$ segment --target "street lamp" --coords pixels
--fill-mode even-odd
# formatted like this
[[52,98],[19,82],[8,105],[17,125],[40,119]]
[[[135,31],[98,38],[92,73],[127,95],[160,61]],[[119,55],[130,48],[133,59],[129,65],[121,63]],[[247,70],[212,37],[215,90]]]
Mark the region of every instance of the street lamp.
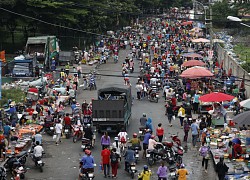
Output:
[[231,21],[237,22],[241,22],[240,24],[242,25],[250,28],[250,25],[243,23],[242,22],[242,20],[240,18],[232,16],[228,16],[227,19]]

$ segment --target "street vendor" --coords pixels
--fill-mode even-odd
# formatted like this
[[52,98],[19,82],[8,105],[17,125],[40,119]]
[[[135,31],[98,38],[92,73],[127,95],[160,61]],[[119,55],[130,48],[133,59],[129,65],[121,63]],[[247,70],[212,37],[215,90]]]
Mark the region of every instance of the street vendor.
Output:
[[231,130],[227,123],[224,123],[224,128],[223,133],[227,133],[225,134],[227,135],[231,133]]
[[241,155],[243,151],[242,152],[241,141],[238,142],[240,143],[233,143],[233,153],[232,151],[233,155],[234,158],[239,158]]

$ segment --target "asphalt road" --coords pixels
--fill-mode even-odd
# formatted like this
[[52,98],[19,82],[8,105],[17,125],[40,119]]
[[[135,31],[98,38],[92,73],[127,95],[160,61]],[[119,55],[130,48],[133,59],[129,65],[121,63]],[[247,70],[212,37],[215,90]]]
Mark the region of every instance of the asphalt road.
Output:
[[[79,160],[84,153],[80,150],[81,142],[73,143],[72,138],[68,139],[63,139],[61,144],[57,147],[51,136],[44,134],[43,133],[44,147],[46,154],[43,159],[45,162],[44,172],[42,173],[35,167],[33,162],[29,159],[26,165],[28,167],[28,171],[26,174],[26,179],[33,180],[74,180],[78,178],[78,168]],[[134,98],[132,109],[132,120],[130,123],[128,133],[130,138],[134,132],[138,133],[139,123],[139,119],[143,113],[147,113],[148,117],[151,117],[155,128],[159,122],[161,122],[166,132],[165,137],[169,139],[169,133],[173,134],[178,132],[181,140],[183,136],[183,131],[180,127],[179,121],[177,120],[173,122],[173,127],[169,128],[167,118],[164,114],[165,111],[164,106],[165,102],[161,96],[159,103],[149,102],[147,99],[139,101]],[[188,149],[184,155],[183,160],[190,173],[188,179],[193,180],[214,180],[216,179],[212,164],[212,160],[209,161],[209,165],[208,174],[204,172],[201,167],[201,159],[197,150],[191,149],[189,148],[191,140],[189,136]],[[129,50],[122,50],[119,55],[119,62],[115,65],[112,59],[107,62],[107,64],[103,64],[98,71],[100,74],[115,75],[121,75],[121,64],[129,52]],[[100,155],[101,151],[100,138],[100,133],[97,137],[95,147],[92,151],[97,166],[95,169],[95,179],[99,180],[104,179],[103,172],[99,172]],[[77,95],[77,100],[80,104],[85,100],[90,103],[91,98],[97,98],[97,90],[92,91],[79,89]],[[102,76],[100,80],[97,81],[97,88],[107,83],[121,84],[122,87],[124,83],[122,77],[108,76]],[[120,168],[118,170],[118,179],[125,179],[123,180],[131,179],[129,175],[124,170],[124,161],[122,160]],[[141,159],[142,155],[142,151],[140,155],[140,160],[136,167],[140,172],[146,163],[145,159]],[[138,78],[134,78],[130,78],[132,85],[132,93],[133,97],[136,97],[135,84]],[[156,171],[160,163],[155,163],[157,164],[150,168],[153,173],[152,179],[157,179]],[[137,62],[135,62],[135,71],[131,76],[139,76],[139,68]],[[84,72],[88,72],[92,67],[85,65],[83,65]],[[111,135],[112,140],[115,135]],[[68,106],[66,109],[71,110]]]

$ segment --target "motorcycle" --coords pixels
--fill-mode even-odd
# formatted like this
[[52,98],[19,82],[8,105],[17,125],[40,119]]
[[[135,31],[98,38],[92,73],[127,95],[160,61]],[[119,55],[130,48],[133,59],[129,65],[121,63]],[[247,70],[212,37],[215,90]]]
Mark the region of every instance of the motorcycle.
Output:
[[149,150],[147,150],[147,154],[146,156],[148,164],[151,166],[157,161],[162,160],[164,161],[167,160],[167,154],[163,144],[161,143],[157,143],[159,144],[155,145],[155,149]]
[[[34,155],[32,151],[30,149],[29,152],[30,156],[35,164],[35,166],[39,168],[41,173],[42,171],[43,173],[43,167],[45,164],[42,160],[42,156],[40,157],[34,157]],[[45,154],[44,151],[43,154]]]
[[50,123],[45,123],[44,125],[45,131],[48,135],[53,136],[54,134],[54,123],[52,122],[48,122]]
[[71,135],[71,126],[65,126],[64,133],[66,137],[66,139],[69,139]]
[[96,90],[96,83],[95,82],[91,82],[90,81],[89,86],[90,92],[92,89]]
[[146,134],[146,130],[148,130],[144,127],[140,127],[139,130],[139,138],[142,142],[144,139],[144,135]]
[[[88,171],[82,174],[80,174],[82,180],[93,180],[95,176],[94,177],[94,172],[90,171]],[[94,164],[94,168],[96,165],[97,164]],[[81,171],[81,170],[82,169],[78,170]],[[81,159],[80,160],[81,162]]]
[[14,175],[15,173],[18,178],[19,175],[20,179],[24,179],[25,177],[25,173],[27,172],[26,168],[25,168],[22,166],[16,166],[16,168],[12,171],[14,171]]
[[141,148],[140,146],[131,146],[131,150],[132,148],[135,152],[135,159],[136,159],[135,163],[137,164],[139,159],[139,152]]
[[130,73],[133,73],[134,71],[134,67],[130,67],[129,70],[130,68]]
[[175,165],[171,165],[169,168],[169,175],[168,180],[176,180],[177,178],[176,170],[176,166]]
[[118,56],[116,54],[114,57],[114,63],[117,63],[118,61]]
[[130,163],[128,169],[126,170],[130,175],[133,180],[136,172],[137,173],[136,167],[136,163]]
[[78,140],[82,139],[83,133],[82,134],[83,128],[84,127],[76,125],[72,127],[73,131],[73,141],[75,144]]
[[91,140],[83,137],[82,139],[82,143],[81,148],[83,149],[83,153],[86,149],[91,149],[92,147],[92,145]]
[[149,98],[150,102],[153,102],[158,103],[159,95],[157,92],[152,90],[153,91],[149,94]]
[[3,180],[7,180],[7,173],[5,168],[4,167],[0,167],[0,179]]
[[[7,160],[5,164],[4,165],[5,170],[7,171],[14,172],[18,173],[21,179],[24,179],[25,177],[26,170],[23,166],[26,162],[27,157],[28,155],[27,151],[23,151],[17,155],[14,156],[14,154],[7,155]],[[4,152],[3,154],[6,156],[6,155]]]

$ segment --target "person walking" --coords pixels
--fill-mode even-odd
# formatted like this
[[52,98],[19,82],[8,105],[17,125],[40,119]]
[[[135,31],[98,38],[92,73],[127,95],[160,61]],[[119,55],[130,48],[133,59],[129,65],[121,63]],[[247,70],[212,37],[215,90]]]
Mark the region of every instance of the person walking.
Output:
[[208,164],[209,156],[209,146],[207,146],[203,144],[199,150],[200,154],[202,157],[202,168],[203,166],[206,173],[207,173]]
[[167,175],[168,170],[167,166],[164,165],[164,162],[161,162],[161,166],[159,167],[157,171],[158,179],[159,180],[167,180],[168,174]]
[[192,137],[192,143],[193,147],[196,147],[197,139],[198,141],[199,131],[199,126],[197,124],[195,119],[193,119],[193,121],[191,125]]
[[110,151],[107,147],[106,145],[103,150],[101,152],[102,161],[104,173],[104,177],[106,178],[107,176],[110,177],[110,155],[111,155]]
[[167,117],[168,115],[169,126],[172,127],[172,121],[174,114],[173,107],[171,103],[169,104],[167,104],[166,111]]
[[101,138],[101,142],[102,148],[104,151],[105,147],[109,147],[111,143],[110,140],[110,135],[109,137],[107,132],[106,131],[102,137]]
[[186,120],[184,120],[184,129],[183,127],[184,133],[184,140],[182,141],[187,142],[189,130],[190,130],[190,126]]
[[137,99],[140,100],[142,95],[141,94],[143,90],[143,88],[142,84],[138,82],[136,85],[136,88],[135,86],[137,93]]
[[178,116],[180,120],[181,129],[182,127],[183,129],[183,121],[185,117],[185,110],[183,106],[184,105],[181,105],[178,111]]
[[228,167],[224,162],[224,157],[220,157],[220,161],[216,164],[216,168],[215,169],[217,173],[219,180],[225,180],[225,176],[228,171],[229,168]]
[[120,155],[116,153],[116,148],[113,148],[110,156],[111,163],[112,173],[112,178],[117,178],[117,172],[119,159],[121,160],[120,156],[118,156]]
[[186,168],[185,170],[185,165],[183,164],[181,164],[180,169],[177,170],[177,175],[179,175],[178,178],[178,180],[187,180],[187,177],[185,177],[189,174],[187,170]]
[[60,121],[58,120],[57,119],[55,127],[56,137],[56,145],[59,145],[58,142],[61,142],[61,135],[63,127]]
[[156,134],[158,137],[159,142],[162,142],[163,137],[164,133],[164,129],[162,127],[162,123],[160,123],[159,122],[158,127],[156,130]]

